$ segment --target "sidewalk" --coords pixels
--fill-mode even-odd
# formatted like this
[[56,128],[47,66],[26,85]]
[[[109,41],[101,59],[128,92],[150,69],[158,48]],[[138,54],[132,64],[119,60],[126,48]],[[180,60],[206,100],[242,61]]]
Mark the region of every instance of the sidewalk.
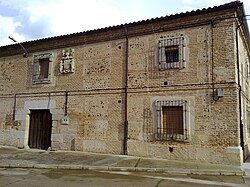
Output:
[[[37,150],[31,149],[29,150],[19,149],[11,147],[0,147],[0,168],[50,168],[57,169],[55,168],[66,169],[84,169],[99,170],[122,171],[140,171],[161,172],[175,174],[196,174],[219,175],[245,175],[246,168],[234,166],[211,164],[207,164],[194,162],[171,161],[164,159],[154,159],[139,157],[119,155],[99,154],[74,151],[51,151]],[[249,169],[250,172],[250,166]]]

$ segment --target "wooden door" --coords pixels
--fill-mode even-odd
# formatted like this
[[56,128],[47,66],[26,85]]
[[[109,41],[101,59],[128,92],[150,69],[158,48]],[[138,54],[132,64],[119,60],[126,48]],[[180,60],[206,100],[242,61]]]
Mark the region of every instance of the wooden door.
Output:
[[51,141],[52,121],[52,115],[49,110],[31,110],[30,118],[29,137],[28,144],[30,148],[34,148],[47,150],[51,145]]

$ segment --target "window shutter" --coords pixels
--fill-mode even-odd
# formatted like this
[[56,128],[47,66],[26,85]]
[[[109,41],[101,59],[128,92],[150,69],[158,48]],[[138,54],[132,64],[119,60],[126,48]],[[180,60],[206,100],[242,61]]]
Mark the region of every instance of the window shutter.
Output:
[[164,43],[161,41],[160,40],[158,44],[158,48],[159,52],[158,50],[159,56],[158,54],[159,61],[158,59],[159,63],[159,68],[160,70],[165,69],[164,64],[164,62],[166,62],[165,50]]
[[38,79],[40,67],[39,69],[39,62],[37,59],[35,62],[34,60],[33,69],[33,82],[34,82]]
[[40,59],[39,62],[40,69],[39,76],[38,78],[41,79],[47,79],[49,75],[48,76],[49,72],[49,59],[47,58],[45,59]]

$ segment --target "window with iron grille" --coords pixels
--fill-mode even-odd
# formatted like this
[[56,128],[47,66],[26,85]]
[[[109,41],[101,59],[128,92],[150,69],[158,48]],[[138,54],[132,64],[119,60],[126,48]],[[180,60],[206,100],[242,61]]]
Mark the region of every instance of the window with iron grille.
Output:
[[51,69],[52,59],[53,55],[51,53],[48,53],[44,54],[34,55],[33,62],[33,71],[32,82],[33,84],[42,83],[50,83],[51,81]]
[[159,70],[172,69],[178,68],[181,69],[185,67],[184,47],[185,43],[184,41],[184,37],[180,37],[176,38],[172,38],[161,40],[158,43],[158,62]]
[[187,113],[186,106],[187,101],[180,100],[176,100],[174,101],[156,101],[157,117],[156,139],[161,140],[169,140],[184,141],[188,139],[187,129],[186,124],[186,119]]
[[247,113],[246,111],[247,115],[247,131],[250,135],[250,108],[248,105],[247,107]]
[[246,72],[247,76],[246,74],[247,78],[250,78],[250,63],[248,59],[246,62]]

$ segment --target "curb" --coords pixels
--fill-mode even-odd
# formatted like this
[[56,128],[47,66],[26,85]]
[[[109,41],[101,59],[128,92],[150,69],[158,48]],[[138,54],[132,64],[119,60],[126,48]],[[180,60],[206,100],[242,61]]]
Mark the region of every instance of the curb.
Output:
[[47,169],[60,169],[81,170],[92,170],[99,171],[101,170],[108,171],[139,172],[145,172],[160,173],[179,174],[183,174],[204,175],[215,175],[236,176],[241,176],[245,175],[245,171],[237,171],[217,170],[207,170],[187,169],[179,169],[159,168],[152,168],[132,167],[124,167],[104,166],[94,166],[74,165],[66,165],[46,164],[12,164],[0,163],[0,168],[26,168]]

